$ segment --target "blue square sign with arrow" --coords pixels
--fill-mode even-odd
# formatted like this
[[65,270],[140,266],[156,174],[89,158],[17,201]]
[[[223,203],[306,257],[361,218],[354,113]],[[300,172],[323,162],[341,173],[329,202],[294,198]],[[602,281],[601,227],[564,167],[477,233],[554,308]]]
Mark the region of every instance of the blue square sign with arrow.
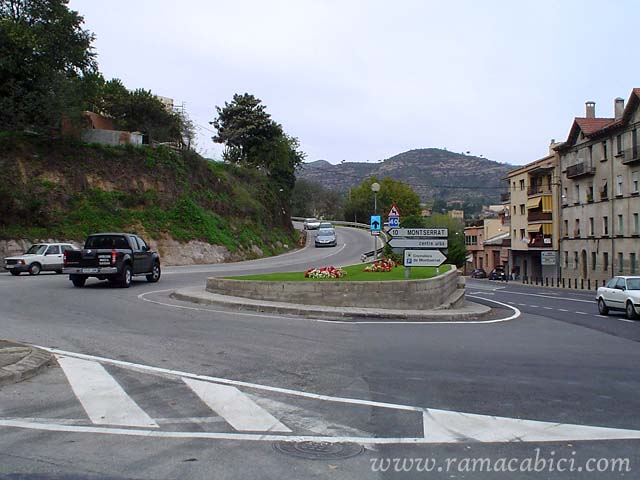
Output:
[[382,228],[381,216],[377,215],[379,216],[372,215],[371,217],[370,226],[371,231],[380,231]]

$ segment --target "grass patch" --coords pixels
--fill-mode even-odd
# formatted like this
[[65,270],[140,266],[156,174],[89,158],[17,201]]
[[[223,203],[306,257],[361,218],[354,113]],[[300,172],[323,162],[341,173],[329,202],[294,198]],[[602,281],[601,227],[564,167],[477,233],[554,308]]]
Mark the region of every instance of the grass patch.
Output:
[[[361,281],[396,281],[405,280],[404,273],[404,267],[400,266],[394,269],[390,272],[364,272],[364,268],[372,264],[360,264],[343,267],[347,274],[346,276],[339,279],[328,279],[304,278],[304,272],[288,272],[228,277],[225,278],[238,280],[279,281],[328,282]],[[415,280],[431,278],[437,276],[437,271],[436,267],[412,267],[411,270],[410,280]],[[441,274],[454,267],[450,265],[444,265],[439,268]]]

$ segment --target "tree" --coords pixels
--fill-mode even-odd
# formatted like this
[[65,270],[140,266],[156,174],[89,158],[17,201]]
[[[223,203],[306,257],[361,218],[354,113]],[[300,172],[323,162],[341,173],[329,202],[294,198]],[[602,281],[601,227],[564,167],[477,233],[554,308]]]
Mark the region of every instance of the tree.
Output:
[[291,197],[291,210],[293,215],[305,217],[316,217],[328,219],[338,219],[343,218],[344,196],[335,191],[327,189],[321,185],[304,179],[297,178]]
[[82,78],[98,72],[92,45],[94,34],[82,29],[83,17],[67,7],[68,0],[0,0],[0,129],[18,131],[28,129],[43,132],[48,132],[58,129],[63,118],[76,115],[83,105],[82,89],[77,88]]
[[403,218],[406,217],[419,215],[421,211],[420,204],[420,197],[412,190],[410,186],[386,176],[380,181],[375,177],[370,177],[363,182],[359,187],[352,188],[349,194],[345,207],[345,220],[354,221],[355,218],[360,222],[367,222],[370,215],[374,213],[374,194],[371,190],[371,185],[377,181],[381,187],[377,197],[377,213],[384,216],[389,210],[393,203],[397,205]]
[[458,267],[463,267],[466,261],[467,252],[464,240],[464,222],[452,218],[445,214],[434,213],[431,217],[424,219],[424,228],[448,228],[448,249],[447,258],[449,263],[453,263]]

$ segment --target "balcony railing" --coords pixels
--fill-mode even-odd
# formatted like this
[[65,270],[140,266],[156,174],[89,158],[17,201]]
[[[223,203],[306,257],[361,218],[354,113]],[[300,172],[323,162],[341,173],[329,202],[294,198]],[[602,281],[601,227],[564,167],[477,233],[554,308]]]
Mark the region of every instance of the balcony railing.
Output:
[[631,164],[640,161],[640,149],[636,147],[635,149],[633,148],[628,149],[623,151],[622,162],[624,164]]
[[590,163],[585,162],[581,162],[567,167],[566,172],[567,178],[574,178],[582,176],[590,175],[594,175],[596,170]]
[[546,236],[544,237],[535,237],[530,240],[529,244],[529,248],[552,248],[553,246],[552,237],[550,236]]
[[531,209],[528,213],[527,217],[527,221],[529,222],[546,221],[552,221],[552,212],[531,211]]
[[500,199],[501,203],[511,202],[510,201],[510,192],[500,193]]
[[540,194],[552,194],[551,188],[549,186],[543,185],[536,185],[534,186],[530,186],[527,191],[528,196],[530,196]]

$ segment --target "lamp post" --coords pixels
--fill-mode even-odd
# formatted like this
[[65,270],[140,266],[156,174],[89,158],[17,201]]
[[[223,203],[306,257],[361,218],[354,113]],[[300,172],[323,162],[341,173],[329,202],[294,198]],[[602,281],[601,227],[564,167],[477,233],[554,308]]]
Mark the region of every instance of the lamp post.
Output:
[[[377,215],[377,194],[380,190],[381,187],[379,183],[375,182],[371,185],[371,189],[374,194],[374,215]],[[374,244],[373,255],[374,263],[377,259],[377,235],[373,235],[374,240]]]

